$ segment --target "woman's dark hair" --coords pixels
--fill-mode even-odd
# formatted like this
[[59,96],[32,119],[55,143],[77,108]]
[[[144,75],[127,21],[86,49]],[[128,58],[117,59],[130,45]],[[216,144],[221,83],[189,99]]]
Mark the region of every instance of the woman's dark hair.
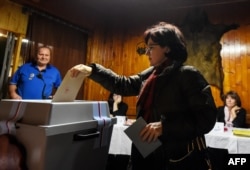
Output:
[[147,44],[149,39],[151,38],[154,42],[158,44],[162,47],[168,46],[170,48],[170,52],[167,54],[166,55],[173,60],[182,62],[183,63],[186,61],[187,57],[187,52],[185,40],[183,35],[179,28],[171,24],[164,22],[159,22],[158,24],[154,25],[147,29],[144,33],[144,39],[146,44]]
[[113,98],[113,94],[115,93],[110,93],[109,97],[108,98],[108,102],[109,106],[113,105],[114,99]]
[[238,94],[236,94],[238,93],[234,91],[230,91],[228,92],[224,95],[222,97],[225,105],[226,103],[226,98],[229,96],[234,99],[236,100],[236,105],[240,107],[241,107],[241,100]]

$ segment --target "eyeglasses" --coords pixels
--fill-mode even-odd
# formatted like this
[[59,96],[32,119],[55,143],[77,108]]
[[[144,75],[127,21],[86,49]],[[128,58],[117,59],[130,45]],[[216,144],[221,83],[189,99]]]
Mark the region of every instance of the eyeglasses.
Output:
[[145,49],[145,54],[151,51],[155,46],[160,45],[156,43],[153,44],[149,44]]

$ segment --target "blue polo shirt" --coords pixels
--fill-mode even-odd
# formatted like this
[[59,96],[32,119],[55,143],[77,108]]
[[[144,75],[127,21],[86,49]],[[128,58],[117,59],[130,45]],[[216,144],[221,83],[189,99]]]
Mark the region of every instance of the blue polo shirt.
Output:
[[12,78],[11,77],[10,84],[18,85],[17,86],[17,92],[22,98],[23,99],[48,99],[52,94],[53,88],[58,88],[62,81],[60,72],[57,68],[50,64],[47,65],[46,69],[40,72],[35,63],[27,63],[23,65],[15,72],[15,73]]

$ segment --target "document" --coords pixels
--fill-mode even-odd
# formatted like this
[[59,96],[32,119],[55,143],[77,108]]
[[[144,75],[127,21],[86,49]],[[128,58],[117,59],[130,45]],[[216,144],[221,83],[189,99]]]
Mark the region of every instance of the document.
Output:
[[218,133],[216,132],[223,133],[224,131],[224,123],[222,122],[216,122],[213,128],[209,133]]
[[140,117],[130,126],[126,129],[124,131],[126,135],[130,138],[140,152],[144,158],[146,157],[161,145],[161,141],[157,139],[156,141],[148,143],[148,142],[142,140],[139,135],[141,131],[147,124],[143,118],[141,117]]
[[233,128],[233,134],[239,136],[250,137],[250,129],[244,128]]
[[71,77],[70,75],[70,71],[68,71],[65,76],[61,84],[57,90],[54,96],[53,97],[52,102],[71,102],[75,100],[81,86],[85,77],[87,77],[83,75],[85,74],[78,73],[80,74],[76,77]]

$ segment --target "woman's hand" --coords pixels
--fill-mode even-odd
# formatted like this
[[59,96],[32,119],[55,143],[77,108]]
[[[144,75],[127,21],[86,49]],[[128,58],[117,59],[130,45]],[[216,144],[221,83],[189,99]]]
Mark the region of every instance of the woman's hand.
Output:
[[140,133],[140,137],[141,137],[143,141],[152,142],[152,141],[156,141],[157,138],[162,135],[162,123],[160,122],[152,122],[154,123],[150,123],[145,126]]
[[239,113],[240,107],[238,106],[234,106],[231,110],[231,116],[230,120],[232,121],[236,118],[238,111]]
[[92,72],[92,67],[87,66],[83,64],[78,64],[80,65],[77,65],[73,67],[70,69],[71,75],[71,77],[77,77],[79,74],[80,73],[84,74],[84,76],[89,76]]
[[122,99],[121,95],[114,94],[113,97],[114,103],[118,104],[121,103]]

